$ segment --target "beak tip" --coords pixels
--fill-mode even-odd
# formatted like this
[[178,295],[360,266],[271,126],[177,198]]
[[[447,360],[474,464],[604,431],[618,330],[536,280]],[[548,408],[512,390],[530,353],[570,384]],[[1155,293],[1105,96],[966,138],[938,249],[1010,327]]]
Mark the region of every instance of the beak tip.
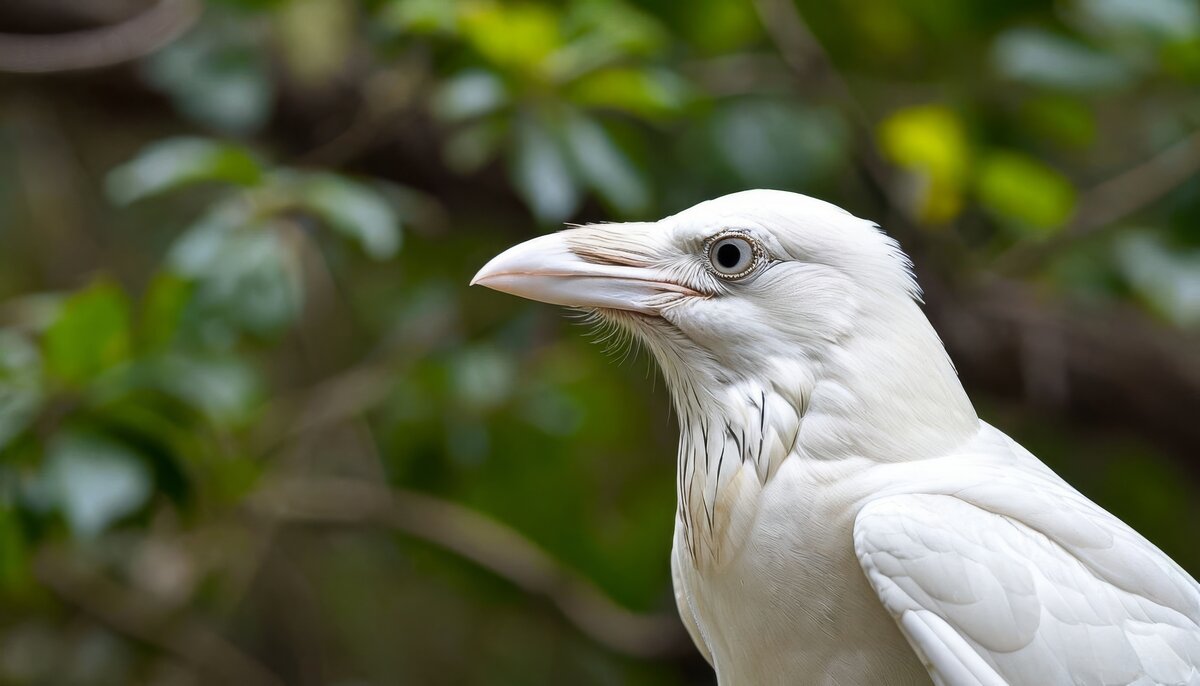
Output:
[[680,287],[663,282],[659,273],[649,268],[601,264],[585,261],[568,245],[566,233],[560,232],[540,236],[511,247],[494,257],[479,270],[470,281],[471,286],[477,285],[531,300],[571,307],[597,307],[641,312],[654,315],[659,307],[656,303],[666,291],[680,292]]
[[482,285],[486,287],[485,280],[492,275],[490,268],[491,264],[489,261],[489,264],[485,265],[470,279],[469,286]]

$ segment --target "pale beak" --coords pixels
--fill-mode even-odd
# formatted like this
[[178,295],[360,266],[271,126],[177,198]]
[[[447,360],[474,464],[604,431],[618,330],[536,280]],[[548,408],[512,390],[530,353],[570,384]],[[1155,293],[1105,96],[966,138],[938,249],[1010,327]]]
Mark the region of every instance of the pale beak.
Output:
[[572,307],[616,309],[655,315],[665,306],[685,297],[701,295],[694,290],[671,281],[661,269],[650,266],[629,266],[622,264],[609,264],[584,260],[572,250],[566,237],[575,229],[538,237],[512,247],[489,261],[472,279],[471,285],[479,285],[533,300]]

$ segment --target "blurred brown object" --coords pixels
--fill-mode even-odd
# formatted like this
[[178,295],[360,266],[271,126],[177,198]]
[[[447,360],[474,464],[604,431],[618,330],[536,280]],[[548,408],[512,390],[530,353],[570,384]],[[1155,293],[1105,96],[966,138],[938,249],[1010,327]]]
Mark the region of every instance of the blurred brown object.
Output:
[[184,33],[201,15],[203,8],[201,0],[163,0],[150,4],[120,0],[116,2],[55,0],[43,3],[30,0],[18,0],[0,9],[0,26],[5,32],[0,34],[0,71],[23,73],[44,73],[94,69],[113,66],[153,53]]

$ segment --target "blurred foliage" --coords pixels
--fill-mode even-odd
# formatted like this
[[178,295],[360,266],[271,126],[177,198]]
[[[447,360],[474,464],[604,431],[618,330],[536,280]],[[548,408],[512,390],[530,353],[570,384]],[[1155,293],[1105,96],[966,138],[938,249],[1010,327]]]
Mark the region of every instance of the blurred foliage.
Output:
[[[301,525],[274,519],[256,503],[284,478],[359,479],[457,502],[509,525],[626,608],[674,616],[667,557],[672,522],[674,433],[665,392],[642,357],[618,366],[549,308],[465,288],[472,271],[504,246],[565,221],[650,220],[723,192],[772,186],[825,197],[859,214],[913,227],[902,239],[941,259],[951,281],[966,282],[1017,252],[1043,250],[1046,258],[1018,278],[1046,297],[1059,297],[1102,313],[1135,311],[1192,342],[1200,324],[1200,177],[1135,177],[1144,205],[1085,226],[1096,207],[1115,201],[1100,183],[1167,154],[1170,169],[1199,169],[1200,145],[1166,154],[1200,128],[1200,9],[1193,0],[1113,0],[956,4],[917,0],[833,4],[783,0],[525,0],[208,0],[198,23],[134,65],[67,76],[0,79],[0,550],[0,683],[208,683],[241,674],[269,683],[699,683],[711,679],[696,655],[632,656],[589,638],[545,601],[434,545],[334,517]],[[1132,427],[1076,426],[1036,397],[1006,397],[971,387],[983,414],[1197,573],[1198,468]],[[880,161],[891,174],[886,188],[871,188],[869,170]]]

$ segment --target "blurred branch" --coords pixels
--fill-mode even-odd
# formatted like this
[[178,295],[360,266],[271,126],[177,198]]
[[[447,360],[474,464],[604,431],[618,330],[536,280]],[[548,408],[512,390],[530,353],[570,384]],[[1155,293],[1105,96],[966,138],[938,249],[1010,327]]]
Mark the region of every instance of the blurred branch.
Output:
[[1158,200],[1200,171],[1200,131],[1196,131],[1147,160],[1091,188],[1079,197],[1075,216],[1060,233],[1043,242],[1021,244],[1004,253],[995,261],[993,270],[998,274],[1013,275],[1028,273],[1075,242],[1110,226]]
[[[614,651],[633,656],[647,658],[691,653],[692,645],[675,615],[643,616],[620,607],[580,573],[566,567],[514,529],[469,508],[417,492],[390,489],[364,481],[334,478],[289,478],[268,487],[251,499],[252,510],[270,517],[270,521],[382,525],[451,551],[502,577],[527,592],[548,598],[583,633]],[[361,429],[362,413],[382,400],[391,389],[399,372],[454,330],[456,319],[443,315],[404,332],[403,338],[361,363],[296,396],[273,405],[271,412],[262,444],[268,448],[285,443],[306,443],[314,433],[356,420]],[[372,441],[366,439],[363,446],[369,450]]]
[[418,359],[451,332],[456,323],[452,315],[444,312],[445,316],[432,318],[415,327],[399,342],[393,340],[396,349],[379,350],[363,361],[297,394],[278,398],[266,411],[256,443],[260,453],[268,452],[291,440],[297,440],[312,432],[322,430],[359,416],[382,401],[394,387],[400,372],[414,360]]
[[617,605],[581,574],[562,565],[535,544],[511,528],[471,509],[427,495],[406,490],[391,490],[362,481],[332,478],[293,478],[272,485],[251,500],[251,507],[260,514],[295,522],[383,525],[449,550],[510,581],[520,589],[549,598],[573,624],[590,637],[617,652],[643,658],[659,657],[690,651],[690,644],[677,617],[665,615],[649,616],[636,614]]
[[[832,91],[834,96],[839,99],[852,117],[866,140],[870,140],[873,123],[823,46],[813,33],[792,0],[754,0],[754,5],[760,20],[784,61],[800,81],[810,85],[814,82]],[[872,163],[872,176],[878,181],[883,181],[883,177],[876,174],[886,173],[882,166]],[[873,155],[873,147],[867,146],[866,153]]]
[[[1189,472],[1200,477],[1200,460],[1195,459],[1194,446],[1200,443],[1200,424],[1195,422],[1194,399],[1200,396],[1200,360],[1195,356],[1196,336],[1157,325],[1136,311],[1116,309],[1101,316],[1075,310],[1060,299],[1049,299],[1024,283],[996,279],[960,298],[943,292],[930,301],[929,313],[961,373],[971,387],[983,388],[998,396],[1023,396],[1035,405],[1048,406],[1104,429],[1133,429],[1174,454]],[[1050,367],[1055,378],[1030,378]]]
[[841,103],[856,130],[858,158],[872,191],[884,199],[890,213],[910,224],[912,220],[904,210],[906,204],[900,201],[888,166],[879,155],[873,143],[874,121],[859,101],[823,46],[813,33],[792,0],[753,0],[760,20],[785,62],[803,84],[809,85],[813,82],[830,90]]
[[[105,247],[100,243],[94,222],[94,211],[86,201],[87,174],[74,143],[64,132],[61,116],[55,108],[39,98],[13,99],[8,105],[4,124],[13,127],[11,159],[15,163],[21,196],[31,221],[28,232],[33,259],[48,282],[56,286],[70,282],[74,275],[96,269],[105,252]],[[62,198],[76,198],[77,202],[64,202]]]
[[[516,530],[468,508],[418,492],[390,489],[359,480],[326,478],[292,479],[279,482],[252,499],[251,508],[276,520],[334,523],[365,523],[386,526],[452,551],[499,575],[525,591],[548,598],[585,634],[616,652],[639,657],[657,657],[691,652],[691,644],[676,616],[642,616],[618,606],[579,572],[566,568]],[[305,442],[311,434],[358,418],[390,392],[398,371],[445,337],[456,326],[453,317],[441,317],[405,333],[402,346],[385,354],[378,354],[294,398],[277,404],[272,411],[275,420],[264,423],[284,430],[267,432],[266,446],[284,442]]]
[[359,101],[351,118],[344,129],[309,150],[298,155],[297,161],[302,164],[315,164],[329,166],[339,166],[359,156],[385,133],[413,124],[416,104],[427,99],[432,88],[431,68],[426,62],[428,57],[420,52],[415,52],[385,69],[379,69],[362,76],[359,85]]
[[61,551],[43,551],[36,560],[35,572],[39,581],[65,602],[75,606],[116,631],[180,659],[202,674],[209,674],[215,682],[254,686],[283,686],[282,680],[213,630],[197,621],[177,616],[157,606],[148,595],[135,593],[95,572],[88,570]]
[[823,48],[813,35],[797,9],[791,0],[754,0],[755,9],[764,28],[775,44],[785,62],[801,79],[818,78],[834,83],[840,91],[849,92],[837,71],[827,68],[829,60]]
[[794,81],[794,76],[787,64],[781,64],[779,56],[773,53],[748,53],[744,54],[732,54],[693,60],[682,64],[682,71],[693,81],[702,85],[706,92],[717,96],[754,95],[781,89]]
[[160,0],[142,12],[116,25],[55,35],[29,35],[0,33],[0,71],[23,73],[60,72],[108,67],[149,55],[167,45],[191,27],[199,18],[203,9],[202,0]]

